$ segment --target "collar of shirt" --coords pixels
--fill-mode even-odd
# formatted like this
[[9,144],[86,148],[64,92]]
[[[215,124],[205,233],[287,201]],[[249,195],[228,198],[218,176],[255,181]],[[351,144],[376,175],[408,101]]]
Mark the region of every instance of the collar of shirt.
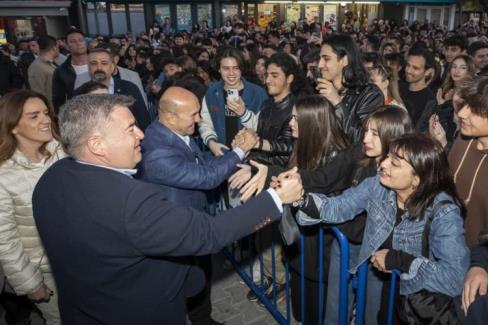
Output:
[[173,131],[172,132],[181,139],[191,148],[190,145],[190,137],[188,135],[184,136],[181,135]]
[[109,92],[109,94],[114,94],[115,90],[114,82],[114,78],[112,76],[110,79],[110,83],[108,88]]
[[115,171],[125,175],[132,178],[137,172],[137,169],[123,169],[115,168],[107,166],[95,164],[90,163],[78,160],[75,161],[78,162],[78,163],[87,165],[99,167]]

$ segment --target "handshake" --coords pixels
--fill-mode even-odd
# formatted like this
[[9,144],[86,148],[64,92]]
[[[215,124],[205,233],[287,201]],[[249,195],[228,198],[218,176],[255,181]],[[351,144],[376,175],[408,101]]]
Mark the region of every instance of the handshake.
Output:
[[[256,132],[254,130],[245,128],[239,131],[234,138],[231,144],[233,148],[239,148],[245,152],[243,153],[247,153],[257,145],[260,139]],[[231,150],[229,147],[212,139],[207,144],[214,156],[221,156],[227,151]]]
[[270,185],[270,187],[274,189],[279,196],[283,204],[291,204],[296,201],[303,197],[304,191],[302,183],[300,174],[298,173],[297,166],[293,168],[276,176],[273,176]]
[[239,147],[241,149],[245,152],[247,152],[254,148],[259,141],[260,139],[256,132],[252,129],[244,128],[237,133],[233,140],[231,144],[233,148]]

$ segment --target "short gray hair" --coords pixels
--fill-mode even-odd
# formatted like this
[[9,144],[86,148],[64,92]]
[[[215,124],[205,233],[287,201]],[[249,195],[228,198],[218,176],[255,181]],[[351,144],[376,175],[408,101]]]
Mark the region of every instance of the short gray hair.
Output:
[[73,157],[78,158],[83,147],[83,143],[92,132],[96,130],[103,130],[109,120],[109,117],[115,106],[120,106],[129,107],[135,102],[131,97],[120,95],[96,94],[87,94],[74,97],[61,107],[59,117],[60,136],[67,153]]

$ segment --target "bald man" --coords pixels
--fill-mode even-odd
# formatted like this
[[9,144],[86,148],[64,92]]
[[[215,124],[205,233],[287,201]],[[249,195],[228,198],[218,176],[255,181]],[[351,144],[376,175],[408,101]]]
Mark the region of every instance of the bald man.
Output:
[[[196,96],[190,91],[180,87],[169,87],[160,99],[158,108],[159,120],[154,121],[146,130],[145,137],[142,143],[143,156],[142,161],[142,179],[160,186],[170,200],[178,204],[191,207],[200,211],[205,211],[207,207],[206,191],[216,188],[232,174],[236,166],[244,157],[246,152],[253,148],[258,140],[253,134],[244,132],[243,141],[236,147],[222,156],[205,155],[200,149],[192,137],[195,131],[195,124],[200,121],[200,105]],[[220,324],[210,317],[211,311],[210,295],[211,263],[210,255],[197,258],[197,263],[205,271],[207,284],[201,293],[187,301],[189,317],[193,324]]]

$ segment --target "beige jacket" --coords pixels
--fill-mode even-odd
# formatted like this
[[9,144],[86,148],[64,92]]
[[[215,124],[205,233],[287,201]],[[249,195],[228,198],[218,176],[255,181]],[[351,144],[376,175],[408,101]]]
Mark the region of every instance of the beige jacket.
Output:
[[46,147],[53,155],[40,164],[33,164],[21,152],[16,151],[12,157],[0,165],[0,263],[9,283],[18,295],[28,294],[39,288],[43,282],[42,273],[50,272],[50,266],[35,225],[32,209],[32,193],[40,177],[53,163],[65,156],[60,144],[53,139]]
[[45,96],[48,100],[52,106],[52,82],[55,66],[50,62],[45,61],[40,55],[31,64],[28,69],[28,77],[30,88],[35,91]]

